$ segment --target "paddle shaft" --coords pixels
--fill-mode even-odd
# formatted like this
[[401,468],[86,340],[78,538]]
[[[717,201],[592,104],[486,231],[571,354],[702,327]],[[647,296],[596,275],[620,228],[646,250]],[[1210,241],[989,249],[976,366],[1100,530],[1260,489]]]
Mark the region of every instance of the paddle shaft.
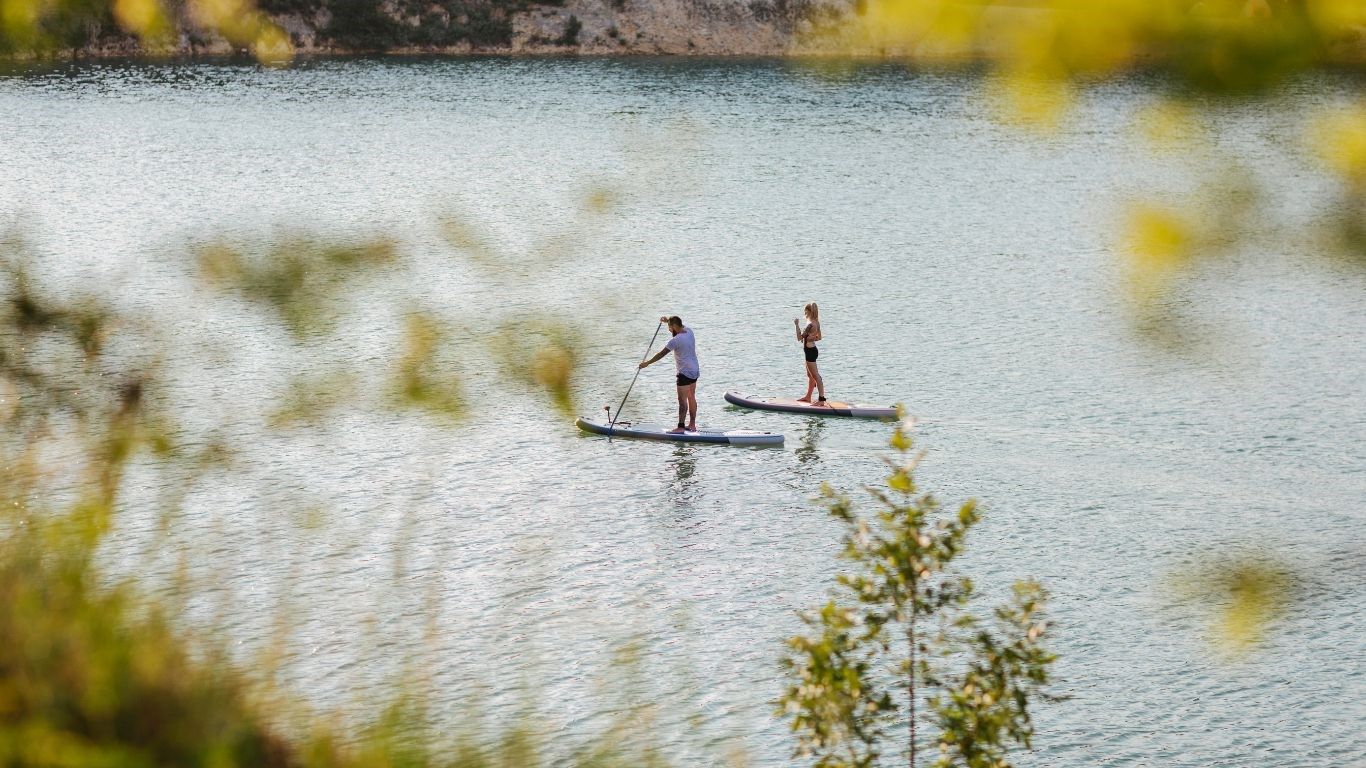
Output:
[[[626,392],[617,410],[616,415],[609,420],[609,441],[611,436],[611,430],[619,416],[620,412],[624,406],[635,383],[638,378],[641,368],[638,367]],[[657,327],[642,358],[642,362],[648,358],[654,342],[657,338],[659,330],[663,327],[662,321]]]

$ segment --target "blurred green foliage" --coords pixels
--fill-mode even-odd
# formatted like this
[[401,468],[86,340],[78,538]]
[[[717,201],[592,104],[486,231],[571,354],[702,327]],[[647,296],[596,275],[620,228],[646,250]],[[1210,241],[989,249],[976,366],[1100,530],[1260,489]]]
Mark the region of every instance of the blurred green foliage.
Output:
[[297,340],[332,330],[336,319],[344,310],[341,302],[379,268],[396,263],[395,244],[387,239],[353,244],[334,244],[295,236],[274,241],[264,253],[248,254],[223,244],[202,247],[197,255],[201,275],[211,286],[231,292],[243,300],[268,308]]
[[464,414],[465,404],[458,381],[451,372],[449,363],[440,363],[437,353],[448,346],[450,333],[437,318],[427,313],[415,312],[407,317],[402,351],[391,386],[391,401],[397,408],[416,408],[455,424]]
[[549,393],[552,403],[565,415],[574,414],[573,387],[573,375],[579,364],[579,350],[583,349],[584,338],[577,329],[539,319],[524,318],[507,321],[491,335],[490,342],[506,373],[512,380]]
[[[1366,12],[1356,0],[1098,0],[1033,0],[1025,3],[966,0],[870,0],[859,4],[853,17],[837,18],[812,33],[810,42],[854,53],[874,52],[942,62],[987,59],[1007,86],[1054,85],[1055,95],[1066,96],[1067,86],[1144,67],[1164,70],[1175,89],[1221,96],[1265,94],[1293,74],[1328,62],[1362,62]],[[1028,105],[1048,107],[1034,95],[1020,94]]]
[[68,528],[91,512],[75,508],[63,519],[6,516],[6,532],[0,536],[0,763],[13,767],[176,766],[341,768],[381,766],[419,768],[535,768],[553,764],[584,768],[661,768],[669,764],[652,741],[635,737],[639,710],[633,710],[567,760],[554,760],[536,731],[538,722],[488,723],[450,735],[434,727],[420,695],[404,690],[390,704],[376,703],[374,714],[354,733],[320,719],[302,733],[287,732],[276,724],[283,714],[270,700],[253,694],[258,687],[253,676],[239,671],[218,646],[174,628],[158,604],[139,599],[133,583],[107,584],[93,564],[93,541],[76,538]]
[[[254,659],[227,654],[227,637],[189,625],[179,613],[197,585],[179,577],[154,600],[140,582],[112,577],[98,557],[117,515],[140,490],[128,480],[132,466],[158,477],[162,545],[195,485],[232,467],[234,444],[202,440],[216,432],[214,423],[191,428],[175,422],[171,393],[179,384],[163,358],[186,349],[169,341],[184,331],[164,307],[146,318],[102,300],[49,289],[47,265],[17,233],[0,236],[0,645],[0,763],[10,766],[446,766],[460,768],[665,766],[669,763],[646,727],[650,705],[635,699],[609,702],[618,716],[604,729],[572,735],[577,747],[545,742],[535,710],[509,723],[471,719],[455,734],[442,729],[430,714],[431,682],[418,675],[405,676],[389,700],[363,700],[358,715],[310,714],[273,681],[282,650],[275,640]],[[352,323],[384,271],[403,267],[394,243],[380,239],[348,244],[291,236],[256,254],[222,243],[196,250],[197,311],[223,310],[240,323],[268,334],[287,355],[338,342],[339,330]],[[263,424],[279,428],[324,424],[344,409],[380,402],[445,426],[458,422],[466,406],[450,361],[451,329],[436,312],[414,306],[400,317],[396,340],[377,377],[345,369],[280,376],[282,391],[263,405]],[[566,342],[551,326],[512,327],[528,344],[517,383],[543,387],[557,407],[570,407],[567,385],[574,360],[552,353]]]
[[1366,266],[1366,151],[1366,101],[1333,108],[1298,119],[1306,154],[1340,190],[1327,220],[1297,221],[1275,230],[1265,227],[1276,199],[1259,188],[1260,182],[1242,171],[1236,148],[1224,148],[1192,129],[1202,115],[1232,103],[1275,102],[1282,87],[1304,73],[1327,67],[1359,71],[1366,62],[1366,4],[1358,0],[1051,0],[1001,3],[969,0],[868,0],[850,17],[835,19],[812,32],[807,45],[821,52],[903,56],[915,64],[985,62],[990,72],[984,90],[1004,120],[1046,132],[1072,115],[1078,92],[1106,79],[1143,70],[1161,75],[1151,81],[1166,94],[1163,102],[1139,114],[1136,128],[1161,154],[1183,156],[1207,184],[1195,193],[1152,189],[1136,190],[1131,209],[1121,220],[1117,239],[1128,287],[1128,302],[1148,339],[1190,338],[1180,327],[1184,318],[1168,314],[1168,297],[1181,288],[1205,258],[1278,248],[1289,254],[1328,255]]
[[[1159,75],[1149,80],[1162,94],[1162,100],[1136,115],[1134,143],[1182,170],[1173,177],[1195,176],[1195,189],[1137,188],[1115,227],[1114,245],[1124,288],[1122,299],[1140,341],[1164,352],[1198,352],[1208,340],[1184,309],[1211,285],[1196,282],[1214,260],[1253,259],[1265,253],[1302,261],[1311,269],[1326,263],[1366,269],[1366,100],[1358,94],[1314,113],[1286,116],[1285,124],[1300,137],[1290,150],[1333,191],[1326,207],[1311,217],[1285,218],[1275,189],[1283,180],[1260,178],[1249,172],[1237,145],[1211,133],[1207,116],[1233,106],[1259,104],[1278,112],[1281,91],[1307,72],[1332,68],[1345,77],[1359,77],[1366,60],[1366,3],[1361,0],[1036,0],[1000,3],[965,0],[860,0],[853,17],[834,20],[814,30],[807,43],[814,49],[859,55],[880,54],[948,65],[984,62],[989,73],[984,91],[1005,121],[1047,134],[1075,115],[1078,95],[1090,86],[1138,71]],[[1297,576],[1267,577],[1257,561],[1219,562],[1222,569],[1199,568],[1180,579],[1206,585],[1194,592],[1235,595],[1216,638],[1223,648],[1250,649],[1275,618]],[[1218,574],[1246,574],[1237,587]]]
[[[838,597],[801,617],[814,634],[791,638],[783,665],[793,679],[780,700],[780,712],[790,717],[798,739],[796,757],[813,757],[816,768],[865,768],[884,764],[889,742],[906,748],[894,761],[917,765],[921,697],[937,730],[939,752],[936,767],[1002,768],[1013,745],[1028,747],[1034,732],[1029,703],[1045,694],[1054,657],[1042,646],[1047,626],[1043,613],[1046,592],[1032,580],[1015,584],[1013,601],[992,611],[993,622],[982,622],[967,610],[976,592],[970,579],[953,571],[952,562],[965,549],[967,533],[981,520],[974,502],[966,502],[952,515],[942,514],[937,499],[918,488],[913,474],[923,454],[915,453],[905,420],[895,427],[890,443],[897,453],[884,487],[867,489],[878,507],[871,517],[859,513],[849,497],[823,487],[823,499],[829,513],[845,527],[842,556],[854,569],[838,577]],[[905,741],[889,736],[890,725],[903,715],[909,723]]]
[[[74,507],[64,519],[6,515],[6,533],[0,537],[0,763],[9,766],[113,766],[168,765],[270,766],[302,765],[294,747],[273,731],[266,718],[251,705],[244,678],[214,654],[196,655],[193,644],[173,630],[161,610],[136,599],[131,585],[104,585],[91,562],[93,540],[71,534],[90,520],[108,513],[85,506]],[[334,759],[315,764],[340,764]]]
[[[355,401],[359,393],[359,385],[355,376],[345,371],[334,371],[316,375],[307,373],[296,376],[291,380],[278,408],[269,416],[269,425],[278,429],[309,425],[318,425],[339,409]],[[421,360],[409,364],[415,367],[422,367]],[[452,382],[446,386],[455,387],[456,383]],[[458,407],[452,413],[459,414]]]
[[[7,765],[289,765],[289,749],[248,705],[244,681],[211,655],[196,659],[188,640],[174,632],[159,606],[138,600],[130,583],[104,583],[93,561],[120,498],[125,469],[140,453],[183,465],[191,475],[204,463],[172,442],[172,429],[157,408],[157,366],[127,353],[123,337],[148,338],[142,324],[92,297],[53,297],[37,283],[23,239],[10,232],[0,243],[0,389],[7,393],[0,419],[0,620],[0,758]],[[58,444],[65,450],[61,476],[54,476],[44,453]]]

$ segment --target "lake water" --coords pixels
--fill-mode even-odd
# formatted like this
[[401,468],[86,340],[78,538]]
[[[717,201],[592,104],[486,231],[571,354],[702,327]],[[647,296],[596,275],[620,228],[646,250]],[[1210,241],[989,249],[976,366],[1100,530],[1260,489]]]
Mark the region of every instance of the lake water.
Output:
[[[774,712],[783,639],[800,628],[793,611],[819,603],[837,569],[838,527],[810,502],[823,480],[850,490],[879,480],[887,425],[730,410],[723,391],[800,394],[805,383],[790,324],[806,301],[820,302],[825,336],[820,362],[831,397],[908,405],[927,455],[920,478],[946,502],[977,497],[986,511],[963,564],[994,597],[1013,579],[1033,575],[1051,589],[1061,702],[1038,708],[1036,750],[1018,759],[1023,766],[1309,766],[1366,764],[1366,439],[1366,274],[1283,247],[1215,265],[1193,289],[1189,325],[1206,333],[1204,345],[1162,350],[1140,340],[1126,311],[1116,236],[1125,201],[1148,194],[1170,202],[1196,178],[1183,158],[1148,152],[1132,126],[1160,89],[1140,78],[1086,92],[1060,131],[1039,136],[997,123],[974,75],[911,73],[895,66],[836,73],[762,61],[485,59],[328,60],[277,71],[229,64],[121,63],[43,66],[0,75],[0,215],[22,222],[56,291],[98,291],[167,320],[187,436],[215,425],[241,452],[236,466],[197,485],[155,571],[184,552],[204,585],[188,612],[224,624],[244,649],[260,648],[282,614],[296,637],[284,676],[318,706],[341,706],[412,659],[433,679],[438,715],[459,723],[472,697],[507,715],[525,681],[539,689],[549,728],[575,734],[603,723],[629,691],[664,704],[652,732],[681,765],[709,763],[736,746],[756,765],[787,765],[790,739]],[[661,313],[680,313],[698,337],[702,423],[783,431],[783,450],[682,447],[586,437],[543,402],[501,382],[481,341],[502,318],[544,317],[581,331],[580,410],[590,414],[619,399]],[[186,287],[186,243],[221,237],[250,246],[293,232],[394,236],[410,268],[378,281],[338,338],[293,349],[259,317]],[[476,407],[455,433],[376,408],[354,408],[328,427],[267,434],[260,417],[267,394],[298,370],[381,370],[409,300],[461,327],[459,369]],[[1331,191],[1300,143],[1299,128],[1313,110],[1360,94],[1360,82],[1325,76],[1294,86],[1278,104],[1211,107],[1197,128],[1220,159],[1270,183],[1269,222],[1302,223],[1323,209]],[[1208,617],[1172,603],[1171,577],[1214,553],[1265,553],[1301,566],[1308,583],[1261,650],[1229,663],[1210,650]],[[489,273],[449,253],[435,221],[456,211],[506,254],[558,253]],[[110,557],[127,565],[156,538],[135,501],[174,482],[138,473]],[[669,361],[640,375],[625,416],[668,421],[674,408]],[[636,682],[610,682],[612,650],[630,641],[643,651]],[[608,213],[584,213],[582,195],[600,188],[618,202]]]

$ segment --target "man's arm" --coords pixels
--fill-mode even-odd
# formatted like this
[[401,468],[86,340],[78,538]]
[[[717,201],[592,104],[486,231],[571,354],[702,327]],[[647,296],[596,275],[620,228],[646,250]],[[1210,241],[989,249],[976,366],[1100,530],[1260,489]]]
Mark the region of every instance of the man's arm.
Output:
[[640,363],[637,367],[642,369],[656,362],[657,362],[670,352],[670,350],[667,346],[654,356],[654,357]]

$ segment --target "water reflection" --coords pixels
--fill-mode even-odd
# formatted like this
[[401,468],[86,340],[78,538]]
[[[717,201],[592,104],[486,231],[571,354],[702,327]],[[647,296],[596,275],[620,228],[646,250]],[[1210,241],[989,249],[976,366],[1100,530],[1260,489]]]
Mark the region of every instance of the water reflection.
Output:
[[799,468],[818,464],[821,458],[818,448],[819,440],[825,428],[825,418],[809,417],[804,431],[801,437],[801,443],[795,452],[799,464]]
[[668,462],[674,473],[674,478],[669,487],[670,497],[676,505],[689,506],[698,499],[700,489],[694,476],[696,471],[695,447],[680,443],[674,450]]

